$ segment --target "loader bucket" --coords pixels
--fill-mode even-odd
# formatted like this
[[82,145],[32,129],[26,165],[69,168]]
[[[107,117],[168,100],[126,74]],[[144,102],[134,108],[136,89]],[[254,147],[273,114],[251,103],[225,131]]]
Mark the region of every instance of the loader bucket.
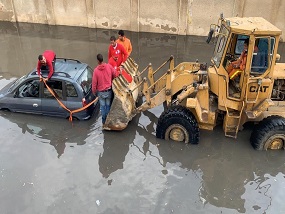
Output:
[[112,88],[114,93],[114,97],[112,103],[110,111],[106,119],[104,126],[104,130],[122,130],[126,128],[129,122],[135,115],[136,103],[138,96],[139,89],[137,88],[138,83],[138,77],[139,73],[138,70],[138,66],[130,57],[123,65],[126,72],[132,77],[132,81],[128,81],[123,75],[120,75],[112,81]]

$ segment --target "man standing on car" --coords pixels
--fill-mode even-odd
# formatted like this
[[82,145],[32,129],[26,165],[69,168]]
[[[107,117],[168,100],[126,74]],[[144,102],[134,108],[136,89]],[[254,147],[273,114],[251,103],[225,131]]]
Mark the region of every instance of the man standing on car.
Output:
[[115,41],[119,44],[123,45],[129,56],[130,56],[130,55],[132,51],[132,46],[130,40],[131,39],[128,39],[125,35],[123,30],[119,30],[118,35],[119,35],[117,40]]
[[54,72],[55,62],[56,58],[56,54],[51,50],[45,50],[43,54],[38,56],[37,72],[40,77],[42,78],[42,72],[45,71],[49,70],[48,76],[47,79],[48,80],[50,79]]
[[103,58],[102,54],[98,54],[97,56],[98,66],[94,69],[92,81],[92,91],[95,96],[97,91],[100,107],[100,111],[102,116],[102,122],[104,126],[106,119],[106,118],[110,110],[112,96],[113,94],[111,86],[112,86],[112,81],[117,75],[117,74],[114,68],[110,65],[103,62]]
[[125,62],[126,61],[128,57],[128,53],[127,52],[123,46],[124,45],[119,44],[116,42],[116,38],[113,36],[111,36],[110,39],[110,43],[108,55],[108,62],[111,56],[116,63],[118,68],[123,62]]

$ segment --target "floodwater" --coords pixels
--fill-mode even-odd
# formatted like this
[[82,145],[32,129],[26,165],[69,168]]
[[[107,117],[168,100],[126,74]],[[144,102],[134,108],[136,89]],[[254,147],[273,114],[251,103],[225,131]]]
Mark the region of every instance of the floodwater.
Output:
[[[119,132],[101,132],[101,117],[95,115],[91,120],[82,122],[76,121],[72,123],[64,119],[36,116],[0,111],[0,212],[4,214],[17,213],[29,214],[33,213],[104,213],[109,214],[132,213],[184,213],[285,213],[285,158],[284,151],[255,151],[248,142],[252,128],[249,124],[238,136],[238,139],[226,138],[220,125],[212,131],[201,131],[200,145],[188,145],[156,139],[155,132],[157,120],[162,111],[162,107],[157,107],[136,116],[130,123],[126,130]],[[0,30],[0,88],[28,72],[36,66],[37,56],[46,49],[54,49],[58,57],[75,58],[87,63],[93,67],[96,66],[96,53],[102,53],[106,58],[110,35],[116,35],[116,31],[57,26],[6,23],[2,22]],[[173,54],[177,63],[184,61],[192,61],[209,62],[214,46],[206,44],[204,37],[180,36],[158,34],[125,32],[134,45],[132,56],[139,65],[141,70],[151,62],[156,68]],[[281,56],[285,56],[284,42],[279,48]]]

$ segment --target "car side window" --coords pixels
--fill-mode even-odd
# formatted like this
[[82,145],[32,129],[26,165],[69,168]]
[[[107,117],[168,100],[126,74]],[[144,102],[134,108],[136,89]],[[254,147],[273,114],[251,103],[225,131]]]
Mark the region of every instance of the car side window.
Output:
[[[48,87],[49,85],[50,90],[52,90],[57,98],[61,99],[63,98],[62,81],[59,81],[51,80],[47,82]],[[51,93],[46,86],[45,84],[44,86],[44,98],[46,98],[55,99],[55,98]]]
[[19,98],[27,97],[31,97],[38,98],[39,96],[39,87],[40,81],[38,80],[29,80],[20,86],[17,92]]
[[86,95],[91,88],[93,72],[91,68],[89,67],[87,67],[79,78],[78,77],[77,83],[81,86],[83,91],[84,91],[84,95],[85,93]]
[[66,87],[66,96],[69,97],[78,97],[77,91],[76,90],[74,86],[71,82],[66,81],[65,83]]

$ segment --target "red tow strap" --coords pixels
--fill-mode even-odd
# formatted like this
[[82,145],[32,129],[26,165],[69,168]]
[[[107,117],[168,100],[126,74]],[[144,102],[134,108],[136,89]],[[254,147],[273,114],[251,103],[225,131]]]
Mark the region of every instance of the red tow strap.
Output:
[[73,113],[76,113],[81,111],[84,110],[90,106],[98,100],[98,97],[95,97],[97,98],[85,106],[81,108],[73,110],[68,109],[57,97],[54,91],[50,88],[46,82],[47,80],[44,78],[42,78],[43,81],[45,85],[49,92],[50,92],[60,105],[60,106],[66,110],[70,113],[69,121],[72,121],[72,117]]

